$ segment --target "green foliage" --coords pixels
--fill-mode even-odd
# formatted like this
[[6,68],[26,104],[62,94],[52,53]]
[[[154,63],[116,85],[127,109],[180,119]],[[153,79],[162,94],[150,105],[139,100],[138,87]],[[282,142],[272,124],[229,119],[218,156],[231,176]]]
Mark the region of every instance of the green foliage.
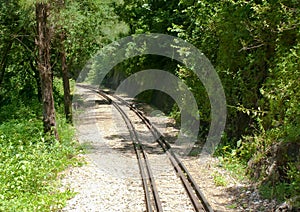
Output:
[[115,10],[118,16],[125,22],[129,25],[130,30],[130,34],[138,34],[147,32],[160,33],[166,33],[168,28],[172,26],[173,21],[178,18],[174,9],[178,6],[179,0],[167,1],[151,1],[145,2],[147,1],[133,0],[123,0],[122,4],[116,6]]
[[[64,43],[67,55],[67,62],[70,74],[76,79],[79,73],[89,59],[101,48],[106,44],[118,38],[119,34],[126,33],[128,32],[127,25],[119,21],[113,10],[112,3],[115,1],[104,1],[96,0],[98,1],[85,0],[83,1],[66,1],[65,8],[59,8],[59,17],[53,16],[53,22],[60,27],[57,32],[63,31],[66,35],[66,39]],[[59,52],[61,48],[57,47],[56,51]]]
[[30,11],[26,9],[21,8],[17,1],[2,1],[0,4],[0,105],[8,104],[15,101],[22,96],[25,99],[31,99],[37,92],[36,72],[32,69],[34,58],[34,35],[31,29],[34,27],[34,23],[28,18],[30,15]]
[[[63,94],[62,84],[59,78],[61,66],[60,55],[62,48],[60,37],[60,33],[65,33],[65,47],[69,72],[69,77],[75,78],[88,59],[100,48],[108,42],[117,38],[118,34],[127,32],[127,26],[119,21],[112,8],[113,1],[66,1],[66,5],[62,7],[55,1],[48,1],[51,5],[51,10],[49,18],[52,32],[51,47],[51,62],[54,79],[53,83],[57,123],[60,139],[59,143],[52,137],[43,133],[42,118],[42,109],[39,96],[40,81],[36,63],[37,51],[35,42],[36,34],[35,5],[36,1],[25,1],[0,1],[0,8],[0,189],[0,211],[54,211],[60,209],[68,198],[72,195],[69,191],[63,192],[59,191],[57,181],[57,174],[68,166],[80,163],[72,158],[78,153],[77,144],[73,140],[74,129],[66,124],[60,113],[62,112]],[[112,26],[119,26],[116,31]]]
[[277,198],[278,201],[284,201],[289,198],[289,196],[291,192],[293,189],[288,183],[281,183],[275,184],[268,183],[261,185],[259,190],[262,197],[269,199],[272,199]]
[[26,117],[30,119],[34,119],[41,116],[42,115],[41,110],[40,111],[41,105],[37,101],[32,101],[31,105],[28,105],[28,103],[26,103],[19,101],[14,101],[13,103],[6,105],[2,106],[0,112],[0,124],[1,124],[6,121],[19,119],[23,119],[23,117]]
[[[51,19],[51,23],[58,34],[62,32],[66,34],[65,45],[70,76],[75,78],[90,57],[105,44],[128,32],[127,23],[130,33],[145,33],[150,32],[165,33],[177,36],[191,43],[201,50],[211,61],[222,80],[228,104],[228,118],[223,140],[216,154],[221,156],[223,166],[237,173],[242,173],[248,161],[258,164],[262,167],[261,172],[265,171],[270,154],[270,150],[279,143],[291,142],[300,143],[300,112],[299,108],[300,96],[300,22],[300,2],[296,0],[256,1],[233,0],[215,1],[210,0],[194,1],[186,0],[164,1],[147,1],[133,0],[115,1],[66,1],[65,7],[53,7]],[[42,170],[44,162],[38,156],[51,157],[68,152],[64,147],[65,143],[58,144],[54,141],[47,146],[42,140],[52,140],[43,136],[40,125],[37,121],[41,116],[40,105],[37,99],[39,84],[35,60],[36,54],[34,38],[35,38],[34,1],[1,1],[0,6],[0,114],[1,144],[6,150],[0,150],[6,156],[0,159],[11,165],[3,167],[14,177],[31,175],[23,170],[30,169],[32,161],[40,160]],[[164,69],[174,74],[183,80],[194,94],[199,107],[202,128],[200,138],[205,139],[209,128],[210,116],[210,106],[204,87],[190,71],[170,59],[147,55],[133,58],[115,67],[115,72],[123,72],[119,76],[128,76],[138,71],[151,68]],[[262,187],[262,192],[271,197],[288,198],[299,194],[299,161],[286,161],[281,167],[286,175],[281,182],[266,182]],[[58,37],[53,36],[53,55],[51,59],[55,76],[60,77],[60,68],[59,55],[61,47]],[[8,205],[6,194],[11,196],[13,201],[17,201],[16,207],[20,207],[22,201],[43,202],[44,189],[36,198],[32,196],[18,196],[19,201],[13,194],[0,193]],[[62,101],[62,91],[56,77],[54,82],[56,106],[59,112]],[[34,182],[25,180],[28,184],[13,183],[14,188],[20,186],[26,192],[30,191],[29,187],[34,186]],[[175,104],[171,113],[176,120],[180,121],[180,112]],[[148,92],[142,98],[152,100],[152,92]],[[26,152],[31,153],[18,155],[17,151]],[[35,131],[27,126],[36,126]],[[294,193],[289,184],[296,188]],[[3,188],[11,188],[4,183]],[[59,144],[63,146],[60,153]],[[18,161],[29,161],[22,164]],[[115,11],[111,8],[115,4]],[[52,153],[45,151],[51,149]]]
[[228,182],[226,180],[223,175],[217,172],[214,172],[213,175],[214,182],[216,186],[227,186]]
[[[300,67],[299,52],[300,25],[299,21],[300,6],[299,1],[231,1],[206,1],[190,4],[186,1],[179,2],[186,9],[175,9],[181,18],[180,22],[173,22],[169,31],[192,43],[202,50],[211,61],[220,75],[226,93],[228,105],[228,120],[226,128],[227,141],[220,146],[218,152],[227,160],[234,163],[240,160],[244,165],[250,160],[262,167],[261,172],[268,168],[266,162],[271,157],[270,150],[279,142],[299,142],[299,116],[299,93],[299,73]],[[295,195],[287,185],[292,182],[296,184],[300,182],[288,174],[288,177],[284,178],[284,182],[271,183],[272,193],[280,199]],[[201,87],[193,82],[194,77],[190,76],[188,72],[182,72],[180,76],[194,91],[202,93],[203,91],[195,89]],[[285,164],[281,164],[279,168],[284,170],[289,174],[293,169]],[[200,95],[196,95],[199,102],[203,103],[205,99]],[[207,113],[208,106],[200,108]],[[282,193],[287,193],[283,198]],[[251,167],[255,173],[255,167]],[[293,173],[298,173],[294,169]]]
[[5,122],[0,125],[0,200],[0,211],[48,211],[61,208],[67,199],[72,195],[69,191],[63,192],[59,191],[55,182],[58,173],[70,165],[78,164],[77,160],[71,158],[76,155],[78,151],[75,144],[72,140],[74,130],[69,126],[60,118],[58,120],[58,127],[60,132],[61,142],[56,141],[55,139],[46,137],[43,133],[43,128],[41,122],[37,119],[31,116],[23,116],[23,118],[16,119]]
[[240,180],[244,180],[245,177],[246,179],[245,173],[247,165],[248,164],[238,158],[236,152],[236,150],[228,146],[223,146],[222,148],[218,148],[218,149],[215,153],[216,157],[217,155],[220,162],[220,166],[221,166],[228,170],[233,177]]
[[[299,198],[300,188],[300,172],[299,168],[300,166],[300,162],[296,163],[291,163],[287,164],[289,165],[288,173],[287,171],[289,182],[290,180],[289,186],[290,196]],[[296,207],[300,207],[300,202],[297,202],[298,206]]]
[[[73,141],[74,129],[68,125],[63,117],[63,112],[62,105],[56,104],[56,108],[59,113],[56,114],[58,131],[60,136],[59,142],[52,137],[44,134],[41,119],[42,116],[41,105],[36,98],[21,100],[22,94],[11,103],[1,107],[0,116],[0,188],[0,211],[51,211],[60,209],[73,194],[69,191],[62,192],[58,189],[57,174],[66,168],[72,165],[79,165],[81,162],[73,157],[79,153],[77,142]],[[56,78],[54,78],[55,95],[55,99],[62,98],[63,93],[62,88],[62,83]]]

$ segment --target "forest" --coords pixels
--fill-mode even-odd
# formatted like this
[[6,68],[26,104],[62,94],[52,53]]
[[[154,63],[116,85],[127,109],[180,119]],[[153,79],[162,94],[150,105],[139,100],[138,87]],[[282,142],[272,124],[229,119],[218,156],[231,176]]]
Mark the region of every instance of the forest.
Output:
[[[60,192],[55,183],[58,173],[71,165],[78,165],[82,163],[75,158],[82,150],[74,138],[75,129],[72,125],[72,94],[77,77],[89,59],[107,44],[130,35],[148,33],[162,33],[180,38],[200,49],[211,62],[219,76],[225,92],[227,104],[227,120],[221,143],[213,154],[222,160],[226,168],[235,171],[256,183],[264,197],[293,205],[300,208],[300,19],[300,2],[296,0],[192,0],[68,0],[7,0],[0,2],[0,191],[0,210],[27,211],[60,209],[73,194],[69,192]],[[204,86],[191,70],[167,58],[150,55],[144,55],[126,60],[114,67],[106,78],[106,85],[115,89],[123,79],[141,70],[156,68],[166,70],[181,79],[188,87],[193,94],[198,104],[201,124],[198,141],[204,141],[210,125],[210,104]],[[160,108],[180,124],[180,110],[167,95],[153,90],[139,95],[139,99]]]

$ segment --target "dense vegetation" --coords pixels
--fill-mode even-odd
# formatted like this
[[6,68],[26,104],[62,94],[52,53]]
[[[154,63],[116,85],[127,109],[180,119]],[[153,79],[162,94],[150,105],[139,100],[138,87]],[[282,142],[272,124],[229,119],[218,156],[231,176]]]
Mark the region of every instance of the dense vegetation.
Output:
[[[70,103],[64,98],[72,93],[67,94],[65,85],[68,84],[68,89],[72,90],[74,80],[69,83],[69,79],[76,79],[77,75],[91,55],[112,39],[122,30],[126,31],[126,27],[117,20],[112,7],[101,1],[72,1],[68,2],[60,1],[22,1],[13,0],[0,2],[0,189],[0,211],[52,211],[62,208],[68,198],[74,195],[69,191],[62,192],[58,189],[59,185],[56,180],[60,172],[71,165],[81,164],[74,156],[78,154],[80,148],[74,138],[74,130],[70,123]],[[49,99],[55,100],[49,114],[47,107],[52,104]],[[119,30],[113,30],[110,26],[119,26]],[[49,116],[55,117],[49,123]],[[51,87],[45,89],[47,82]]]
[[[67,131],[70,126],[65,122],[70,121],[70,106],[68,102],[68,82],[70,78],[76,79],[80,71],[91,56],[103,46],[120,36],[147,32],[163,33],[179,37],[191,43],[202,51],[210,60],[219,74],[226,93],[228,115],[226,127],[221,144],[215,153],[226,161],[244,166],[247,174],[260,183],[262,194],[270,198],[277,197],[280,201],[288,200],[299,207],[300,179],[300,112],[299,108],[300,96],[300,2],[296,0],[226,0],[222,1],[208,0],[197,1],[181,0],[134,0],[112,1],[91,0],[51,1],[20,1],[13,0],[0,2],[0,173],[0,201],[0,210],[5,210],[12,204],[19,210],[27,208],[48,210],[52,207],[57,207],[70,195],[57,192],[50,193],[51,180],[55,178],[56,173],[72,162],[68,159],[77,152]],[[210,121],[210,105],[204,88],[198,79],[187,69],[171,60],[147,55],[125,61],[114,69],[111,77],[123,78],[140,70],[155,68],[167,70],[179,77],[186,83],[193,93],[198,103],[201,116],[201,132],[207,132]],[[47,117],[43,111],[45,93],[42,89],[48,79],[52,85],[53,96],[57,123],[50,123],[50,128],[45,127]],[[165,103],[159,106],[179,120],[179,110],[166,95],[152,91],[140,96],[154,103],[158,103],[156,98],[165,99]],[[48,12],[44,19],[38,19],[38,11],[39,7],[46,8]],[[41,78],[43,64],[47,69],[48,78]],[[42,39],[42,32],[49,36],[48,43]],[[204,140],[207,133],[201,133],[198,140]],[[38,23],[44,24],[44,31],[37,28]],[[57,129],[56,140],[54,136],[53,127]],[[49,57],[41,57],[49,51]],[[63,79],[63,83],[54,82]],[[110,86],[116,87],[117,83]],[[66,113],[64,118],[63,109]]]
[[[124,0],[124,4],[116,9],[121,18],[129,24],[131,33],[165,33],[176,36],[188,41],[204,52],[213,64],[219,75],[223,84],[226,94],[228,113],[227,124],[221,145],[216,153],[224,156],[227,161],[237,161],[246,167],[247,174],[260,183],[262,194],[270,198],[276,197],[281,201],[287,199],[299,207],[300,179],[300,112],[299,108],[300,96],[300,8],[300,1],[294,0],[255,1],[235,0],[216,1],[212,0],[194,1],[178,0],[170,1],[152,1]],[[210,108],[204,88],[190,71],[178,65],[174,67],[173,61],[157,60],[150,56],[129,61],[127,65],[127,73],[132,73],[158,64],[181,78],[193,92],[198,102],[200,108],[202,132],[209,127],[210,115]],[[176,106],[171,113],[178,117]],[[140,64],[135,70],[132,64]],[[148,98],[149,99],[155,102],[155,96]],[[200,139],[206,136],[201,134]]]
[[0,141],[0,188],[0,211],[47,211],[61,208],[65,203],[73,194],[69,191],[62,192],[57,188],[59,185],[56,180],[59,172],[71,165],[76,165],[81,162],[73,157],[80,152],[78,145],[73,139],[73,135],[74,131],[70,125],[67,125],[61,115],[58,115],[57,123],[60,136],[60,143],[52,137],[43,134],[43,126],[40,118],[41,114],[40,104],[36,101],[28,103],[19,102],[15,105],[9,105],[1,108]]

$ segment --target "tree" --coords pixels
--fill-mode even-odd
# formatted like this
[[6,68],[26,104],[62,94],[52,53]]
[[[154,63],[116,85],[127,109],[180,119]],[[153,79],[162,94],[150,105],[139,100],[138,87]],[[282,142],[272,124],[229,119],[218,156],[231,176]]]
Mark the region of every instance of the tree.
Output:
[[52,82],[52,75],[50,59],[51,35],[52,32],[48,22],[48,18],[50,14],[50,3],[42,2],[38,2],[35,4],[36,10],[36,16],[37,32],[36,43],[38,50],[38,61],[37,61],[39,73],[41,81],[42,100],[43,106],[43,119],[44,129],[45,133],[55,134],[56,139],[59,139],[58,133],[56,127],[55,113]]
[[[223,141],[224,149],[233,150],[241,161],[248,163],[250,171],[254,176],[263,179],[262,183],[269,181],[272,188],[272,193],[284,193],[285,197],[299,196],[300,168],[299,163],[300,131],[299,104],[300,94],[299,90],[300,20],[300,4],[299,0],[258,1],[254,0],[216,1],[212,0],[192,1],[182,0],[169,2],[165,1],[152,1],[124,0],[125,4],[117,9],[124,21],[130,24],[132,33],[154,32],[171,33],[191,43],[202,51],[210,60],[221,78],[227,99],[228,109],[228,118]],[[203,114],[209,120],[209,105],[205,101],[204,91],[189,70],[180,68],[177,74],[195,93],[196,100],[200,106],[201,120],[203,124]],[[159,10],[167,6],[168,10],[163,11]],[[278,191],[274,187],[279,184]],[[129,62],[129,66],[135,64]],[[159,63],[154,61],[153,65]],[[282,192],[282,188],[287,189]]]
[[[36,101],[36,93],[40,98],[40,84],[39,75],[36,64],[36,46],[34,41],[36,36],[36,25],[34,19],[34,14],[32,8],[26,7],[22,7],[18,1],[2,1],[0,4],[0,82],[0,106],[8,106],[8,104],[13,104],[16,106],[23,104],[32,103]],[[7,114],[7,118],[13,118],[12,113],[11,115]]]
[[71,123],[72,121],[72,106],[71,99],[70,86],[68,73],[67,58],[64,44],[65,38],[65,32],[62,30],[60,34],[61,50],[61,54],[60,52],[61,58],[61,66],[63,83],[64,93],[64,109],[67,122]]
[[[27,106],[38,105],[36,96],[40,97],[43,110],[43,120],[44,128],[46,133],[54,134],[58,138],[56,127],[54,101],[56,97],[53,91],[53,87],[52,83],[54,77],[64,78],[65,102],[66,117],[70,122],[71,118],[71,100],[69,80],[71,78],[75,79],[86,62],[99,49],[106,43],[117,37],[124,27],[117,30],[111,28],[116,25],[120,26],[111,6],[109,2],[86,0],[80,1],[74,0],[70,1],[54,0],[43,1],[39,0],[21,0],[19,1],[8,1],[0,2],[0,80],[1,84],[0,95],[0,107],[13,103],[17,106],[20,104],[26,104]],[[11,114],[12,119],[16,114]]]
[[61,73],[63,82],[64,96],[64,110],[66,119],[68,123],[72,123],[72,106],[71,97],[70,86],[67,59],[66,46],[65,48],[66,31],[64,27],[63,27],[65,17],[62,14],[62,10],[66,9],[65,8],[65,1],[63,0],[59,0],[55,6],[55,10],[56,15],[55,17],[57,20],[58,25],[56,27],[56,31],[59,38],[58,41],[59,45],[58,46],[60,56],[61,68]]

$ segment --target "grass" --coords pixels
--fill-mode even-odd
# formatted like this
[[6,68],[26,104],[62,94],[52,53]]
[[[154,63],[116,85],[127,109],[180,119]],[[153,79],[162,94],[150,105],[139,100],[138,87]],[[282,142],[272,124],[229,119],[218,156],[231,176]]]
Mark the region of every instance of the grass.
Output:
[[236,209],[237,208],[237,204],[233,203],[235,204],[227,205],[226,208],[231,209]]
[[234,178],[240,180],[238,181],[242,181],[248,177],[245,175],[246,171],[246,167],[247,167],[246,163],[245,163],[240,160],[234,155],[228,153],[224,156],[219,156],[218,158],[220,162],[220,165],[230,172],[230,175]]
[[228,183],[226,179],[221,174],[217,172],[214,172],[212,176],[213,176],[214,182],[216,186],[222,186],[224,187],[228,185]]
[[41,120],[31,115],[25,115],[16,119],[12,118],[0,124],[0,211],[52,211],[62,208],[65,203],[73,194],[69,191],[62,192],[58,190],[57,176],[59,172],[72,165],[80,165],[80,161],[73,157],[79,152],[79,147],[73,139],[74,131],[71,126],[66,124],[64,120],[58,116],[57,123],[61,141],[59,142],[54,139],[43,134],[43,128]]

